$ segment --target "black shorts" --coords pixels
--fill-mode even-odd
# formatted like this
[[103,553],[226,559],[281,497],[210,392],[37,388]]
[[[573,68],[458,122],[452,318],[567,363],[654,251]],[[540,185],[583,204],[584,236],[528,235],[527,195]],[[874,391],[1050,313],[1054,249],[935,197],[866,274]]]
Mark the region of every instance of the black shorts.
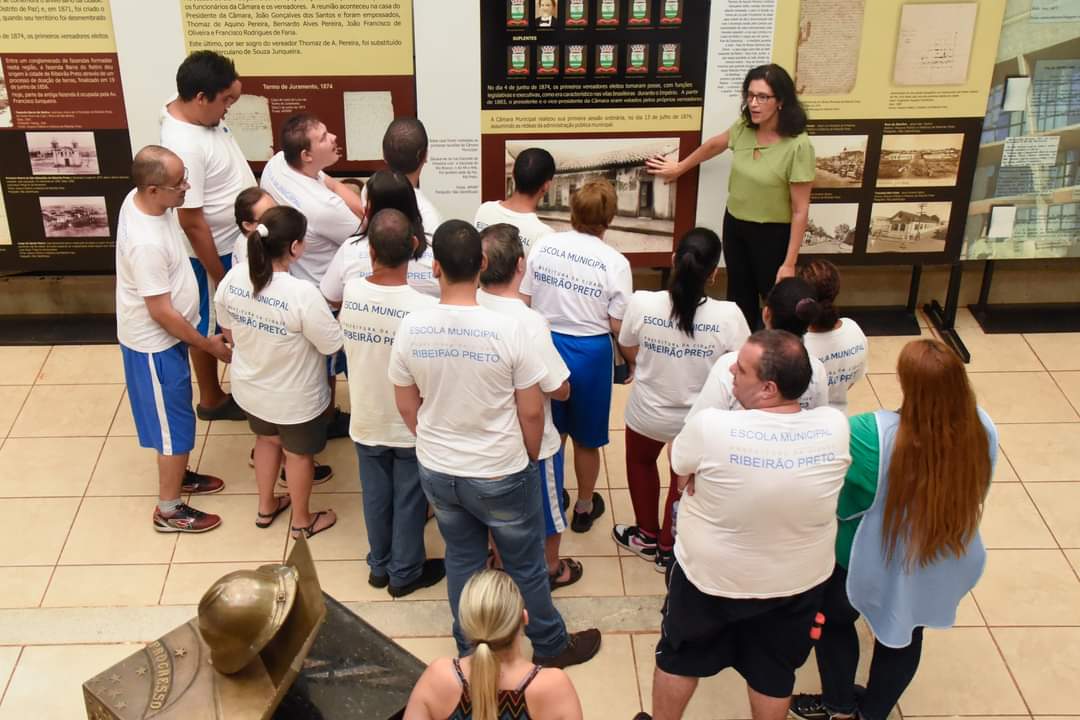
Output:
[[256,435],[267,436],[280,436],[281,445],[286,451],[296,455],[312,455],[322,451],[326,446],[328,426],[335,415],[329,409],[314,418],[303,423],[295,424],[276,424],[261,419],[249,413],[248,418],[249,426]]
[[806,662],[813,644],[810,634],[814,619],[822,604],[825,582],[796,596],[762,599],[734,599],[709,595],[694,587],[676,562],[672,570],[668,594],[663,611],[662,634],[656,649],[656,667],[669,674],[688,677],[710,677],[729,667],[734,668],[753,690],[770,697],[781,698],[791,696],[794,687],[796,670]]

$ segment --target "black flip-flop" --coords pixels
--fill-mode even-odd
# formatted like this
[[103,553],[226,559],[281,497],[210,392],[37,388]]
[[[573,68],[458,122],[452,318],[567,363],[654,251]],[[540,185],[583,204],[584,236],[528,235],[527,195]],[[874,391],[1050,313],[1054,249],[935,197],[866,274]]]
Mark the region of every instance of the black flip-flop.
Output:
[[306,527],[291,527],[291,531],[295,533],[302,533],[307,540],[315,535],[327,530],[336,525],[337,520],[336,516],[333,522],[326,526],[317,530],[314,529],[317,524],[320,517],[329,513],[326,511],[318,511],[313,514],[311,523]]
[[[291,500],[289,496],[285,495],[276,497],[278,503],[276,508],[272,513],[268,514],[257,512],[257,517],[260,519],[255,521],[255,526],[262,529],[269,528],[277,517],[282,513],[291,507]],[[281,503],[284,499],[284,504]]]
[[[559,562],[559,566],[557,572],[553,574],[549,574],[549,581],[550,589],[553,590],[571,585],[580,580],[583,574],[583,567],[581,563],[571,558],[562,558]],[[569,577],[565,580],[558,580],[565,570],[569,570]]]

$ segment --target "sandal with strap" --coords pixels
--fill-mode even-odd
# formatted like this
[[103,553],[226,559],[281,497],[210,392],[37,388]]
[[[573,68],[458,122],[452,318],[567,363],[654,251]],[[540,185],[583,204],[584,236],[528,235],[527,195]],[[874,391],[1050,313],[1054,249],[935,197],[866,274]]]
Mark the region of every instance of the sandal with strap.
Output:
[[[564,558],[559,560],[559,566],[557,572],[553,574],[549,574],[549,581],[550,589],[554,590],[574,584],[582,578],[583,574],[583,566],[580,562],[570,558]],[[565,580],[559,580],[563,573],[569,571],[569,577]]]
[[257,512],[257,519],[255,522],[256,527],[263,529],[269,528],[277,517],[282,513],[291,507],[291,498],[287,496],[280,496],[276,498],[277,506],[271,513],[265,513]]
[[336,516],[329,524],[321,528],[315,529],[321,517],[330,513],[328,510],[313,512],[311,523],[306,527],[291,527],[294,539],[298,537],[302,533],[306,539],[310,539],[311,537],[331,528],[336,524],[337,520]]

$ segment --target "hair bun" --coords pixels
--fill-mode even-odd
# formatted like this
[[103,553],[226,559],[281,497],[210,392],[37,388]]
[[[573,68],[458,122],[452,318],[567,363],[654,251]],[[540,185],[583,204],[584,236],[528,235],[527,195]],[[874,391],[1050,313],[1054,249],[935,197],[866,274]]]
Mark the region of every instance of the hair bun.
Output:
[[818,301],[813,298],[808,297],[804,297],[797,302],[795,308],[795,314],[801,319],[808,322],[813,322],[821,314],[822,308]]

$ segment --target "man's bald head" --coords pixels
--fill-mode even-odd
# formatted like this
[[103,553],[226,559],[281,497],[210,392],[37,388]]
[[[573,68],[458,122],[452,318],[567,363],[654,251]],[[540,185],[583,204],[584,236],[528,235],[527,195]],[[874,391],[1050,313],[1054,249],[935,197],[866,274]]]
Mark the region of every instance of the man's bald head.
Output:
[[[140,150],[135,156],[132,167],[132,179],[137,189],[143,190],[150,186],[164,186],[171,185],[176,178],[172,176],[179,174],[182,182],[183,164],[177,155],[166,148],[156,145],[148,145]],[[178,172],[177,166],[181,167]]]
[[407,262],[411,257],[414,249],[412,224],[406,215],[397,209],[386,208],[376,213],[370,221],[367,233],[370,247],[380,265],[389,268],[396,268]]
[[746,343],[760,347],[761,351],[756,373],[762,382],[773,382],[781,396],[787,400],[797,400],[808,389],[812,375],[812,369],[808,354],[800,338],[792,333],[782,330],[760,330],[751,335]]

